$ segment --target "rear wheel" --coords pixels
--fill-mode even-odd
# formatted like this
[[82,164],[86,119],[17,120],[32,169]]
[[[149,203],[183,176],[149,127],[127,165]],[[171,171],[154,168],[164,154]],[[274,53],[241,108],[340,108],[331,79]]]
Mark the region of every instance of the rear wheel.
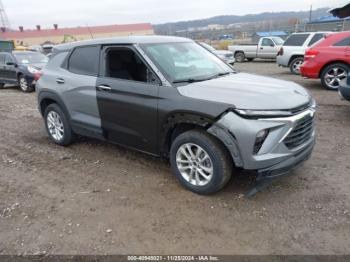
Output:
[[347,65],[339,63],[335,63],[328,66],[322,71],[321,76],[321,82],[324,87],[329,90],[338,90],[341,81],[342,81],[347,78],[348,72],[349,72],[349,68]]
[[33,86],[30,85],[27,80],[23,75],[20,75],[18,78],[18,84],[20,88],[23,92],[32,92],[34,90]]
[[225,147],[215,138],[203,131],[199,130],[191,130],[179,135],[172,144],[170,152],[170,160],[173,173],[176,175],[182,185],[191,191],[200,194],[212,194],[222,189],[227,183],[231,177],[233,165],[230,157]]
[[245,61],[245,54],[242,52],[237,52],[235,55],[235,60],[236,62],[241,63]]
[[293,59],[291,63],[290,64],[290,70],[292,74],[299,75],[300,73],[300,68],[304,61],[304,58],[302,57],[298,57],[294,59]]
[[0,88],[4,88],[5,84],[4,83],[0,83]]
[[44,116],[45,123],[46,129],[50,139],[55,143],[59,145],[65,146],[71,144],[74,140],[74,134],[71,128],[67,118],[64,113],[61,109],[57,104],[53,103],[53,104],[48,105],[45,111]]

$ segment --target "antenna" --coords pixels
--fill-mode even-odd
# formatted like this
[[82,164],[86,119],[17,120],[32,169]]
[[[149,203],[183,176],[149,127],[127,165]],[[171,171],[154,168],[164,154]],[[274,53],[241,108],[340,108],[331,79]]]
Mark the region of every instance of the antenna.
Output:
[[8,29],[10,28],[10,23],[7,15],[3,4],[2,1],[3,0],[0,0],[0,13],[1,27]]

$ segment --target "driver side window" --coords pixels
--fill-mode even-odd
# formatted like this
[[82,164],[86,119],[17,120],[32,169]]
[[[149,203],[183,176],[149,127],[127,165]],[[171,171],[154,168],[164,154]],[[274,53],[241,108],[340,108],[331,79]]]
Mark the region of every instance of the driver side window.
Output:
[[140,57],[132,49],[125,47],[114,47],[106,50],[105,71],[104,73],[105,77],[127,80],[140,82],[144,82],[150,84],[160,84],[160,82],[154,74],[146,65]]
[[274,44],[272,40],[270,39],[265,38],[265,39],[262,40],[262,46],[274,46]]

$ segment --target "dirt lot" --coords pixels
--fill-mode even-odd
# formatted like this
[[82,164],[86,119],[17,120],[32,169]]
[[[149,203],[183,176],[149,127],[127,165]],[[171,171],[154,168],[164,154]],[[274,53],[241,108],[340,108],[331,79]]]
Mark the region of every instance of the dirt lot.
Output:
[[172,175],[166,162],[112,145],[85,138],[67,148],[57,146],[48,141],[42,121],[37,109],[35,93],[25,94],[14,88],[0,89],[0,254],[181,254],[350,254],[350,103],[340,101],[337,93],[323,90],[318,81],[304,79],[291,75],[287,69],[280,69],[272,62],[252,62],[236,65],[239,70],[295,81],[307,87],[317,100],[319,107],[317,120],[318,130],[318,141],[313,156],[304,166],[293,172],[293,176],[280,179],[269,188],[252,199],[246,199],[241,196],[251,185],[251,179],[244,175],[235,176],[224,191],[209,197],[198,196],[182,188]]

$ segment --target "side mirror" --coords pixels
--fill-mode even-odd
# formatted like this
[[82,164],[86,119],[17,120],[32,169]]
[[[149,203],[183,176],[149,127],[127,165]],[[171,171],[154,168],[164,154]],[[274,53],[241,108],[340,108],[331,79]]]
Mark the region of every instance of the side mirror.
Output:
[[275,47],[275,45],[273,44],[271,44],[270,47]]
[[16,63],[12,62],[6,62],[7,67],[8,66],[12,66],[17,67]]

